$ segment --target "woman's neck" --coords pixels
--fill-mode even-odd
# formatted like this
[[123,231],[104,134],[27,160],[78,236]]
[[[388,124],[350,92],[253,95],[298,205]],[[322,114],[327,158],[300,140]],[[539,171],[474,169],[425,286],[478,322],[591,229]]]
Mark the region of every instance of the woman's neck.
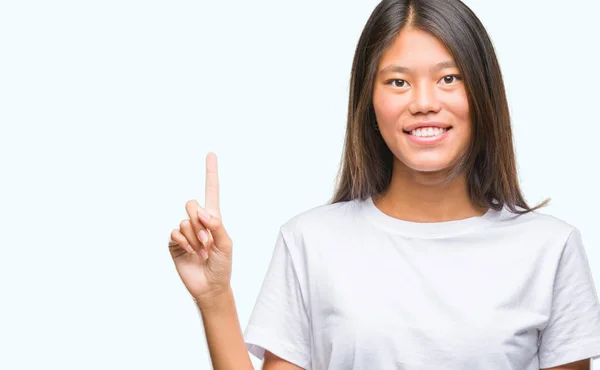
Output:
[[374,204],[383,212],[392,217],[407,221],[418,222],[440,222],[458,220],[483,215],[488,209],[473,205],[468,194],[468,188],[465,175],[461,175],[449,184],[444,183],[448,175],[448,171],[432,172],[421,172],[412,170],[402,165],[396,165],[394,169],[391,182],[388,188],[382,195],[372,197]]

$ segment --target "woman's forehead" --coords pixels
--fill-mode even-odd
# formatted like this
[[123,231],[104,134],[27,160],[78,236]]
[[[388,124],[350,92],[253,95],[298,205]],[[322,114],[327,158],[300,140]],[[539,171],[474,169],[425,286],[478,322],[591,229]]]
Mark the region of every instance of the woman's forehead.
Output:
[[380,70],[384,70],[398,72],[406,72],[409,70],[423,69],[429,71],[434,69],[451,68],[456,68],[453,57],[444,44],[434,36],[427,32],[415,29],[403,29],[383,54],[380,63]]

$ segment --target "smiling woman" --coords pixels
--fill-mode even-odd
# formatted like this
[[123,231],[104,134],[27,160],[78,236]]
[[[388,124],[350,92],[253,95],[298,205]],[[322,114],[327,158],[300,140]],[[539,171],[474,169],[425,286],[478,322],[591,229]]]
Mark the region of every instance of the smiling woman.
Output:
[[449,185],[457,180],[466,182],[473,213],[481,214],[488,208],[498,210],[505,206],[515,213],[527,212],[544,206],[548,200],[532,208],[525,201],[518,182],[508,104],[501,72],[492,43],[484,27],[472,11],[460,1],[382,1],[370,17],[357,45],[351,79],[350,106],[344,161],[333,203],[382,193],[389,188],[394,188],[399,178],[392,174],[409,173],[420,182]]
[[600,355],[600,305],[579,230],[556,217],[535,212],[548,201],[531,208],[525,201],[518,182],[509,111],[500,69],[489,35],[473,12],[459,0],[384,0],[374,9],[360,37],[352,66],[344,153],[335,193],[330,203],[299,214],[280,227],[271,262],[242,341],[229,282],[231,270],[231,240],[223,229],[217,198],[216,162],[211,155],[207,163],[207,204],[215,217],[208,216],[192,201],[186,206],[191,219],[171,234],[178,245],[193,247],[191,254],[180,248],[173,252],[180,275],[201,310],[215,369],[250,369],[247,351],[264,360],[264,370],[321,369],[416,369],[491,370],[589,369],[590,358]]

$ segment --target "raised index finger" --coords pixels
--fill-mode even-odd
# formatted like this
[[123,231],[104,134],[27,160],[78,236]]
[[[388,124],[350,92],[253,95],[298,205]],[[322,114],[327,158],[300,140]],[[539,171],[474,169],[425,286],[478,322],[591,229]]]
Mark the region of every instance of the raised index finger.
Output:
[[206,174],[205,197],[205,208],[210,211],[216,215],[220,215],[219,194],[218,168],[217,163],[217,158],[215,153],[209,152],[206,158]]

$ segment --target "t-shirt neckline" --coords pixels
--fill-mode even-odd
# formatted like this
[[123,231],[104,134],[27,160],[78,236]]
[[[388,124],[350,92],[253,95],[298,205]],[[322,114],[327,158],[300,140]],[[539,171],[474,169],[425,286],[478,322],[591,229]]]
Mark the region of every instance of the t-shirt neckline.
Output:
[[493,209],[489,208],[485,214],[458,220],[435,222],[415,222],[398,219],[388,215],[382,211],[375,205],[371,196],[368,196],[362,203],[365,214],[373,223],[390,231],[395,233],[409,235],[419,237],[440,237],[461,234],[489,224],[493,220],[497,218],[501,212]]

